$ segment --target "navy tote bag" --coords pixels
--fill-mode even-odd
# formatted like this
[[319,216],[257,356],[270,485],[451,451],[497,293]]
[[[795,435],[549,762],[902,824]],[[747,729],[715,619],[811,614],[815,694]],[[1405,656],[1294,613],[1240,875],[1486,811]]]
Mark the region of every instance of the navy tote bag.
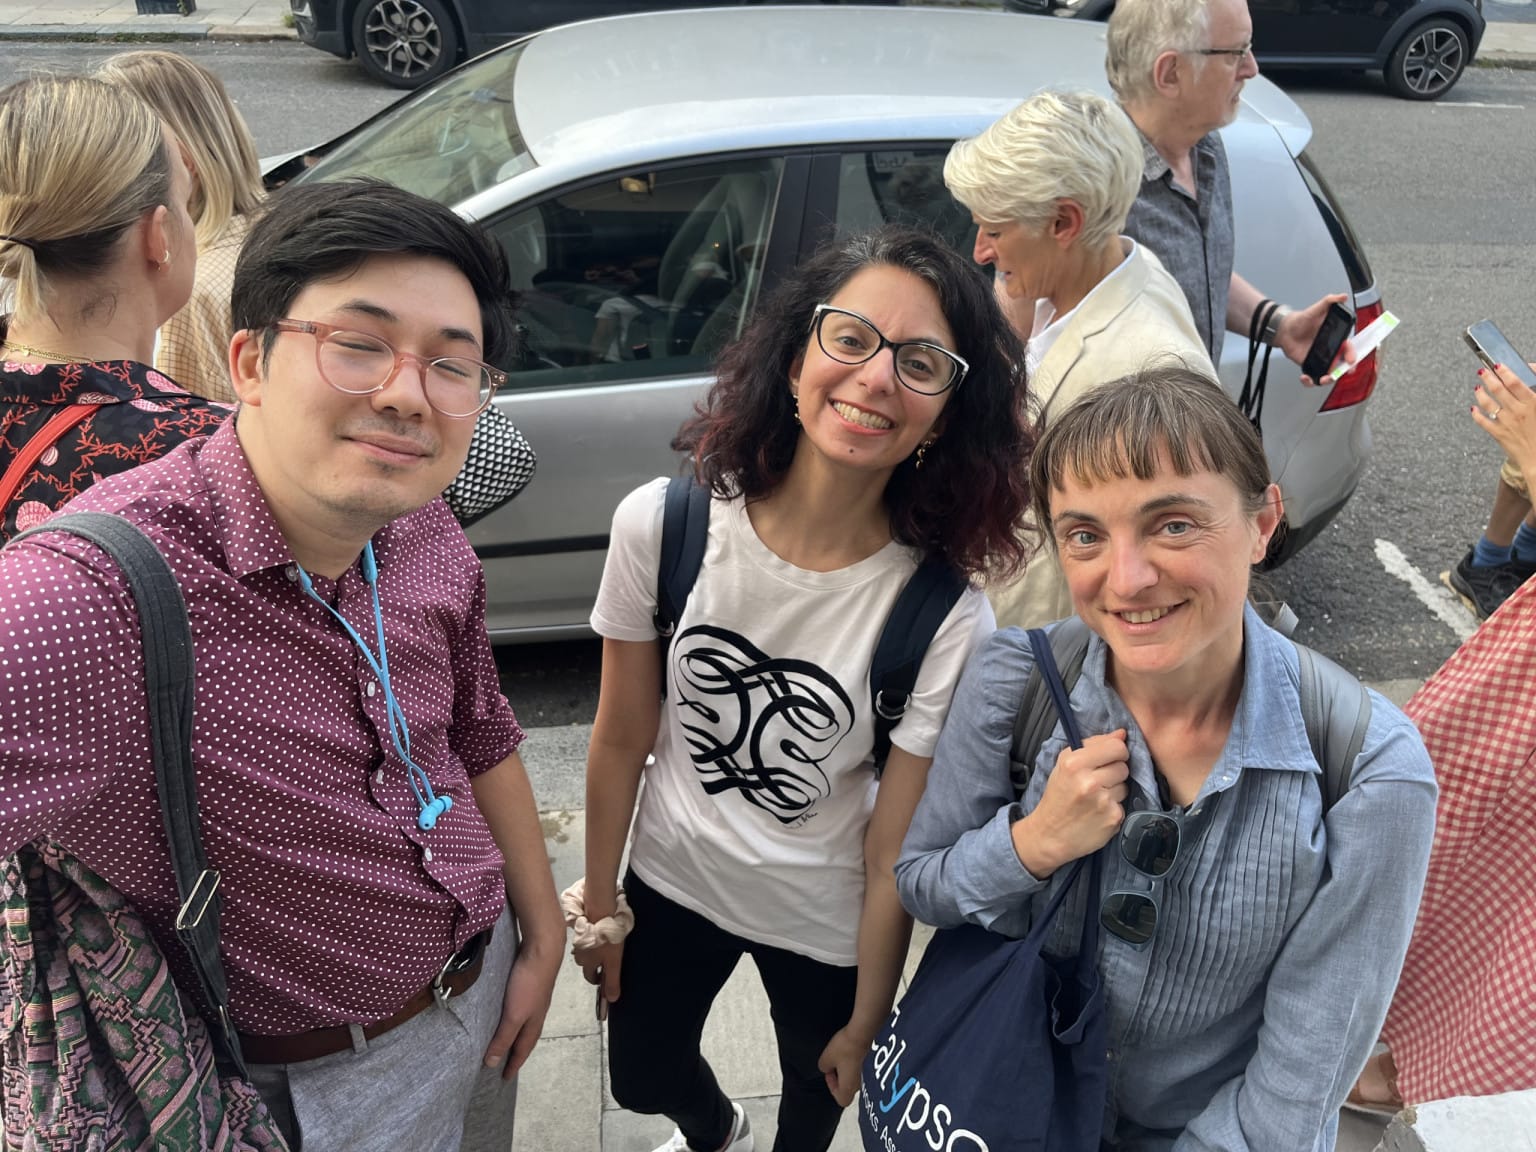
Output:
[[[1102,864],[1097,854],[1074,864],[1025,938],[1016,941],[971,924],[940,930],[929,944],[910,988],[875,1041],[862,1069],[860,1130],[865,1152],[1099,1152],[1107,1087],[1106,1015],[1097,963],[1099,924],[1095,908]],[[1041,949],[1067,893],[1086,880],[1088,888],[1077,955],[1066,958],[1046,956]],[[1038,662],[1074,748],[1083,743],[1043,633],[1030,633]]]

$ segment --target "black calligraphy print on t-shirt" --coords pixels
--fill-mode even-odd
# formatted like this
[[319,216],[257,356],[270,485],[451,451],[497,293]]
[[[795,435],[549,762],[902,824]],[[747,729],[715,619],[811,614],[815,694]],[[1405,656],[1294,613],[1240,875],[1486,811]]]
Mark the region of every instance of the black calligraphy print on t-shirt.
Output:
[[770,657],[734,631],[705,625],[687,629],[678,636],[674,646],[675,696],[692,759],[707,794],[714,795],[733,790],[787,826],[801,820],[831,788],[822,766],[855,722],[852,699],[836,680],[810,661]]

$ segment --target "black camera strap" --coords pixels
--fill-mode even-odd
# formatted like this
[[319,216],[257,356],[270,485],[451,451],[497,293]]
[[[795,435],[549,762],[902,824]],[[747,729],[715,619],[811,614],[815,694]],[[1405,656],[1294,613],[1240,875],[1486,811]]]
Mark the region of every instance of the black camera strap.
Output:
[[[1248,361],[1244,384],[1238,402],[1240,408],[1262,436],[1261,422],[1270,360],[1275,346],[1262,337],[1279,306],[1275,301],[1265,299],[1255,308],[1250,320]],[[1255,365],[1259,372],[1255,378]]]

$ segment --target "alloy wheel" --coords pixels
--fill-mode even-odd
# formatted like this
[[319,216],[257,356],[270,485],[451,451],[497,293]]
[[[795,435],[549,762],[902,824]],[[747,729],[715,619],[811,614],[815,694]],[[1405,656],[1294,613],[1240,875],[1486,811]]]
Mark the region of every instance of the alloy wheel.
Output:
[[1409,44],[1402,66],[1402,77],[1407,86],[1415,93],[1424,98],[1433,98],[1449,88],[1459,76],[1464,66],[1464,51],[1462,39],[1450,29],[1436,27],[1425,30]]
[[437,67],[443,53],[443,32],[433,14],[414,0],[379,0],[368,13],[363,29],[363,48],[378,65],[381,72],[407,80],[414,80]]

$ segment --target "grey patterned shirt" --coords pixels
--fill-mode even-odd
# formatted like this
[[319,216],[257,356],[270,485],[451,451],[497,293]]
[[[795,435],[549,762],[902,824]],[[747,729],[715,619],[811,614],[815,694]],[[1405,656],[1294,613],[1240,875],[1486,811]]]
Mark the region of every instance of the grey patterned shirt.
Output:
[[[1377,1039],[1413,926],[1431,846],[1437,789],[1430,761],[1416,730],[1400,711],[1378,695],[1350,789],[1324,817],[1320,777],[1301,715],[1296,648],[1249,609],[1245,618],[1244,686],[1226,745],[1184,819],[1186,840],[1170,873],[1154,882],[1129,867],[1113,842],[1104,851],[1103,890],[1155,891],[1160,914],[1152,942],[1141,951],[1104,931],[1100,959],[1109,1013],[1110,1081],[1105,1147],[1125,1152],[1333,1152],[1338,1109]],[[1026,633],[1012,627],[996,633],[973,656],[958,686],[896,871],[901,900],[919,920],[943,927],[969,921],[1011,937],[1022,937],[1053,886],[1025,870],[1012,845],[1011,824],[1036,804],[1065,741],[1059,725],[1041,749],[1029,788],[1016,804],[1008,771],[1014,719],[1033,661]],[[1105,678],[1106,646],[1094,636],[1071,700],[1086,734],[1127,729],[1133,794],[1139,807],[1161,807],[1153,762],[1136,722]],[[1063,905],[1045,948],[1056,955],[1076,951],[1087,894],[1073,891]]]
[[1235,249],[1231,188],[1227,159],[1219,134],[1212,132],[1195,145],[1196,197],[1176,183],[1171,169],[1144,134],[1142,138],[1144,149],[1144,169],[1141,190],[1130,212],[1124,232],[1153,251],[1185,292],[1197,329],[1215,365],[1219,368]]

